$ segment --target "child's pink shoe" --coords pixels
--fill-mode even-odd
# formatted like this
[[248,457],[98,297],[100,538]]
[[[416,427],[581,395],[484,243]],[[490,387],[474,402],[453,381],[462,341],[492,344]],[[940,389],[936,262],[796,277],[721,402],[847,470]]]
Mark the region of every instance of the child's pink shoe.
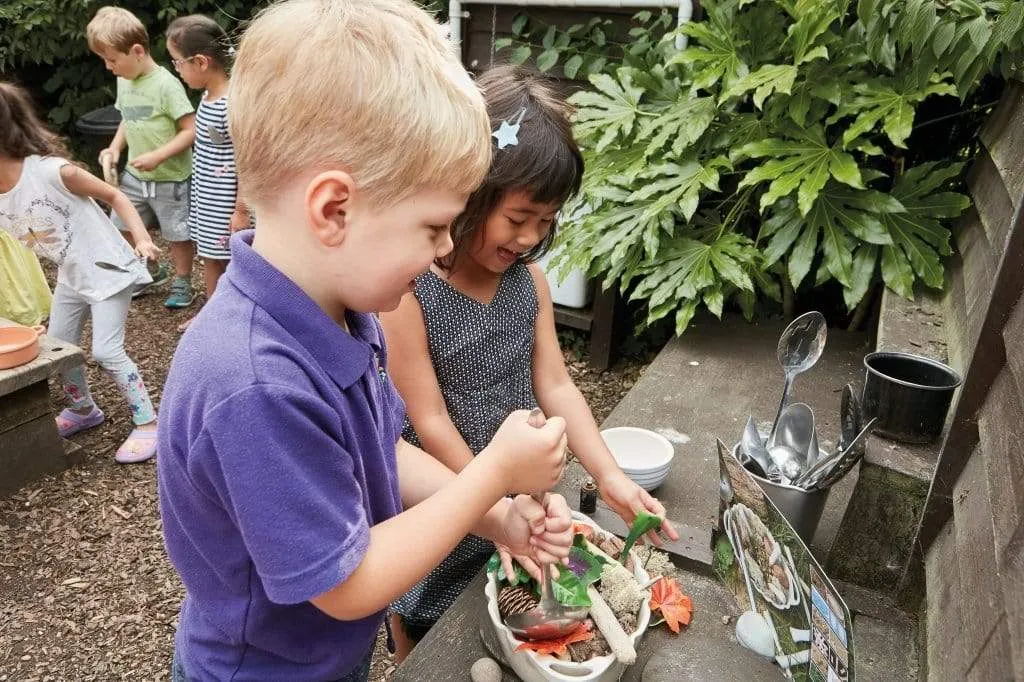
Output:
[[153,429],[143,429],[135,428],[117,451],[114,458],[117,463],[126,464],[143,462],[149,460],[156,454],[157,440],[157,431]]
[[81,415],[68,408],[64,409],[56,418],[56,423],[59,435],[64,438],[66,438],[79,432],[96,426],[102,423],[105,418],[103,413],[98,407],[94,405],[92,411],[85,415]]

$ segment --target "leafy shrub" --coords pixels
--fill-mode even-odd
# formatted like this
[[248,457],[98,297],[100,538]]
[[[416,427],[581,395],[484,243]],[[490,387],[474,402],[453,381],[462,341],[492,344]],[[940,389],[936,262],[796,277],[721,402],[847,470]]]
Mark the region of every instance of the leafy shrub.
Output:
[[[969,198],[958,192],[965,155],[962,144],[940,153],[912,149],[917,111],[923,103],[954,102],[955,115],[980,118],[994,102],[973,100],[987,74],[1021,77],[1024,48],[1024,3],[1014,0],[859,0],[710,0],[701,3],[707,16],[659,39],[647,37],[668,22],[643,11],[620,55],[588,78],[594,89],[575,94],[577,136],[584,146],[588,164],[580,217],[564,225],[562,267],[581,266],[647,304],[647,324],[674,313],[676,333],[682,333],[701,304],[718,316],[728,301],[735,301],[749,317],[760,300],[791,301],[793,290],[839,283],[847,310],[857,308],[878,281],[909,298],[918,282],[937,289],[943,285],[943,257],[950,253],[949,222],[969,206]],[[540,47],[550,55],[537,66],[550,69],[593,45],[562,39],[556,29]],[[522,27],[513,59],[530,58],[538,28]],[[942,150],[936,127],[916,143]],[[679,34],[690,40],[685,50],[674,46]]]

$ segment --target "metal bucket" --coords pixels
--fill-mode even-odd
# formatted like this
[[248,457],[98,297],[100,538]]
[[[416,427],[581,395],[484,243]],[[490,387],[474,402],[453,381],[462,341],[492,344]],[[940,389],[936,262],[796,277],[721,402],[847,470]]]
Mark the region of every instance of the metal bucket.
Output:
[[[744,468],[758,483],[767,496],[776,506],[809,548],[824,510],[831,488],[807,491],[797,487],[773,482],[757,475]],[[740,442],[732,448],[732,456],[739,462],[738,457]]]
[[874,430],[877,434],[905,443],[930,443],[937,439],[942,431],[954,392],[961,382],[959,374],[944,364],[922,356],[897,352],[876,352],[865,355],[864,362],[866,373],[862,401],[865,419],[878,418]]

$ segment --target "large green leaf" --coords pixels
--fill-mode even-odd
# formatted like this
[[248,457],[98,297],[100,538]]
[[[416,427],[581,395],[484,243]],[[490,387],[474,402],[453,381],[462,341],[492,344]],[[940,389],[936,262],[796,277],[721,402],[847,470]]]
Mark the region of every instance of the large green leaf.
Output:
[[789,253],[788,268],[790,280],[794,288],[798,287],[810,270],[820,241],[823,255],[823,264],[828,273],[848,289],[855,289],[853,249],[859,244],[891,245],[892,240],[881,220],[881,216],[905,211],[898,200],[887,194],[872,190],[856,190],[831,181],[818,196],[809,213],[804,217],[790,199],[784,200],[764,224],[759,238],[770,238],[764,251],[765,265],[770,266]]
[[950,231],[941,220],[958,217],[970,204],[969,197],[959,193],[939,190],[946,182],[960,173],[963,165],[955,164],[944,166],[933,163],[925,163],[907,171],[896,182],[891,193],[905,208],[904,212],[887,214],[880,216],[894,243],[883,248],[882,273],[885,284],[906,298],[913,298],[913,274],[931,288],[942,288],[944,281],[941,257],[950,254]]
[[826,142],[823,128],[817,125],[796,133],[793,139],[774,138],[745,145],[735,152],[736,158],[770,158],[747,173],[740,183],[740,187],[771,181],[768,189],[761,197],[760,204],[762,211],[796,190],[798,198],[798,204],[801,214],[807,214],[830,177],[855,188],[863,188],[860,170],[853,156]]
[[790,94],[798,71],[796,66],[782,64],[784,65],[765,65],[741,78],[734,80],[720,95],[719,101],[723,102],[730,98],[744,94],[750,90],[754,90],[753,101],[757,108],[761,109],[766,98],[774,92]]
[[852,94],[827,121],[832,123],[846,117],[856,117],[843,134],[843,143],[846,148],[863,135],[872,131],[881,121],[883,130],[893,144],[904,148],[906,140],[911,135],[915,114],[915,105],[931,94],[956,94],[955,88],[951,84],[943,82],[930,83],[922,89],[908,90],[902,87],[898,79],[876,78],[866,82],[856,83],[850,88]]
[[[716,157],[701,164],[693,157],[677,163],[669,161],[656,165],[641,173],[638,179],[640,187],[629,195],[628,202],[639,202],[647,204],[641,219],[651,219],[672,211],[688,220],[692,218],[697,209],[702,188],[715,191],[719,189],[719,168],[729,167],[728,160],[723,157]],[[653,255],[656,249],[648,249],[649,255]]]
[[634,74],[632,69],[620,68],[614,76],[601,73],[588,77],[598,92],[580,91],[571,97],[569,101],[578,107],[575,118],[575,131],[581,139],[597,138],[594,148],[598,153],[608,147],[619,137],[626,138],[632,133],[639,110],[638,106],[644,90],[632,84]]
[[670,148],[676,157],[682,156],[688,147],[698,140],[708,128],[718,112],[713,97],[692,97],[683,93],[678,100],[663,107],[649,112],[653,116],[647,116],[642,120],[637,136],[637,140],[650,140],[644,154],[650,156],[662,149],[667,142],[671,141]]
[[668,60],[667,65],[686,64],[693,69],[692,84],[693,90],[709,90],[718,83],[727,88],[735,79],[745,77],[749,72],[749,67],[739,51],[746,42],[737,36],[730,26],[719,19],[713,17],[707,22],[688,22],[679,29],[696,44],[683,50]]

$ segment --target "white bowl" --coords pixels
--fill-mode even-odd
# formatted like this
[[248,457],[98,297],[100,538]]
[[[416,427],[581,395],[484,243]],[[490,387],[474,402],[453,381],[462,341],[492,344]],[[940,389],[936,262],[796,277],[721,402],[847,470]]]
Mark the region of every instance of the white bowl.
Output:
[[649,491],[661,484],[667,477],[674,455],[674,447],[668,439],[658,433],[645,429],[633,427],[615,427],[601,431],[602,437],[620,468],[632,479]]
[[[581,663],[567,662],[550,655],[541,655],[529,650],[516,652],[515,648],[520,644],[500,619],[497,602],[497,575],[491,572],[485,585],[488,615],[495,630],[503,653],[519,677],[525,682],[616,682],[623,674],[626,666],[617,662],[614,655],[610,654]],[[642,603],[637,619],[638,627],[629,637],[634,647],[639,646],[639,640],[649,626],[651,614],[647,598]],[[642,585],[651,579],[638,560],[634,561],[634,575]],[[590,518],[577,512],[573,512],[573,519],[599,530],[599,528]]]

